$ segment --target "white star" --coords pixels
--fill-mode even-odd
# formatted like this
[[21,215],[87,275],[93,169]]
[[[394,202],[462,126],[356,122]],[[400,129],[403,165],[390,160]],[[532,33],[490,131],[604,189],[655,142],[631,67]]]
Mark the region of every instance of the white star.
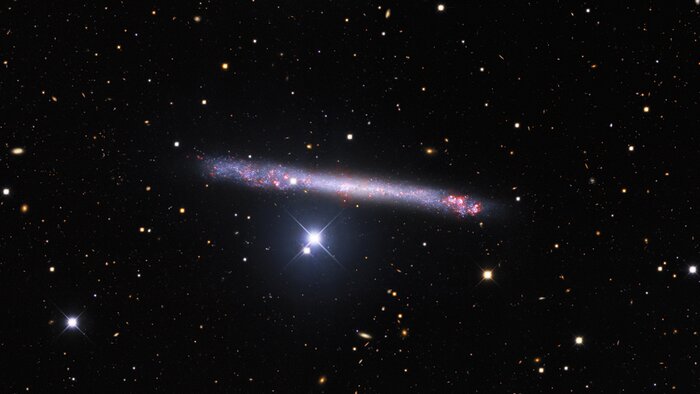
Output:
[[696,274],[697,272],[697,266],[694,265],[689,267],[689,273],[692,274]]
[[319,247],[320,248],[339,265],[342,267],[340,263],[330,251],[321,243],[322,239],[321,234],[339,217],[342,212],[341,211],[329,222],[320,230],[316,231],[310,231],[297,220],[291,213],[287,212],[290,216],[304,231],[307,235],[307,243],[303,247],[301,251],[297,253],[296,257],[293,257],[290,263],[302,255],[307,255],[311,253],[311,246]]
[[77,327],[77,318],[73,317],[69,318],[68,317],[67,323],[68,327],[73,328]]
[[314,244],[316,245],[320,244],[321,238],[321,237],[320,233],[315,232],[311,232],[308,236],[308,241],[310,244]]

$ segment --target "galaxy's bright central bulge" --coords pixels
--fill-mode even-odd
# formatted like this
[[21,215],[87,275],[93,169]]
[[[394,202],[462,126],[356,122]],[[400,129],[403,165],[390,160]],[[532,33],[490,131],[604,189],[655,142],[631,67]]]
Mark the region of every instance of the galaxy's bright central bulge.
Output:
[[268,188],[278,190],[303,190],[320,193],[338,195],[345,199],[371,200],[397,204],[404,204],[428,210],[454,213],[461,217],[478,215],[483,209],[483,204],[467,195],[452,194],[440,189],[423,186],[418,186],[372,178],[361,178],[312,172],[298,168],[233,159],[220,159],[209,161],[210,173],[214,178],[229,179],[251,187]]

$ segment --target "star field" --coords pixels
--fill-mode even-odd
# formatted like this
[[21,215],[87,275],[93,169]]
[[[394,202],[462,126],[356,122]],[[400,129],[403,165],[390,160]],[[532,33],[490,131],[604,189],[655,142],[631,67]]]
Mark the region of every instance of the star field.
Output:
[[334,1],[286,2],[250,0],[239,2],[6,2],[0,5],[0,247],[0,285],[5,323],[0,335],[2,392],[446,393],[694,393],[700,391],[700,291],[698,99],[700,8],[697,1],[629,3],[601,2]]

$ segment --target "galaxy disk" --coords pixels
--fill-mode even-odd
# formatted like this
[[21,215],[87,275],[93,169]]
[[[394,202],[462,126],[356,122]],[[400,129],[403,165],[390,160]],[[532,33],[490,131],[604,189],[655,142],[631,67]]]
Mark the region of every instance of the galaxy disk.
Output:
[[328,172],[318,172],[272,163],[265,163],[235,159],[217,159],[207,161],[208,172],[214,179],[229,180],[250,187],[283,191],[305,191],[311,193],[338,195],[345,200],[368,200],[391,204],[402,204],[436,212],[447,212],[462,217],[475,216],[483,210],[482,203],[466,195],[451,193],[442,189],[399,182],[394,182],[372,177],[356,177],[343,174],[335,174]]

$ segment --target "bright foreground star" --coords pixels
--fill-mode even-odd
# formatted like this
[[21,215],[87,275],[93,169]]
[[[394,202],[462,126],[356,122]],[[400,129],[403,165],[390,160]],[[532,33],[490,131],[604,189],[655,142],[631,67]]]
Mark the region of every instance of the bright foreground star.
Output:
[[697,266],[690,266],[689,269],[689,273],[693,274],[697,273]]
[[338,264],[342,267],[342,266],[335,257],[321,242],[321,234],[339,217],[342,212],[339,213],[328,223],[319,231],[310,231],[297,220],[291,213],[287,212],[290,216],[304,231],[307,235],[307,242],[302,249],[297,255],[293,257],[290,263],[300,256],[303,255],[311,255],[311,246],[317,247],[321,249]]
[[492,279],[492,271],[490,270],[487,270],[483,271],[483,278],[484,280],[488,280]]
[[373,201],[394,204],[402,204],[433,211],[453,213],[460,217],[475,216],[483,211],[482,203],[468,196],[454,193],[441,189],[422,185],[393,181],[372,177],[355,177],[342,173],[334,174],[327,172],[318,172],[276,164],[263,163],[246,160],[228,159],[211,159],[206,161],[207,172],[214,178],[229,180],[251,187],[283,191],[301,191],[305,193],[313,193],[339,196],[345,201],[353,199]]
[[321,238],[320,233],[314,232],[313,232],[308,235],[308,242],[311,244],[317,245],[320,244]]
[[68,327],[73,328],[77,327],[77,318],[71,317],[72,318],[68,318],[67,323]]

